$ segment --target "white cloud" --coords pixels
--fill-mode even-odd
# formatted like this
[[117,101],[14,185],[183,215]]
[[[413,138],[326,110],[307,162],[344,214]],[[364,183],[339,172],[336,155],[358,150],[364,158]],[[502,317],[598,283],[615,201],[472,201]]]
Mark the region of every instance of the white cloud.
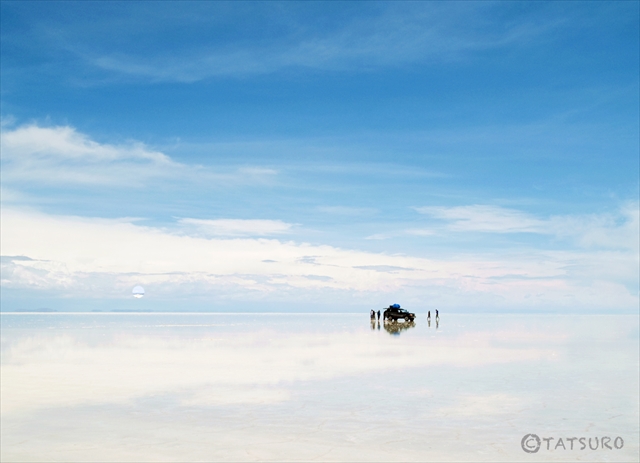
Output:
[[581,245],[587,247],[626,248],[638,252],[640,238],[640,206],[638,202],[627,202],[620,207],[618,211],[604,214],[595,214],[579,216],[553,216],[548,221],[548,227],[554,235],[565,236],[576,237]]
[[[0,142],[2,167],[3,192],[9,183],[15,187],[27,185],[64,185],[138,187],[155,180],[176,183],[181,182],[198,183],[204,186],[219,185],[231,186],[241,184],[258,184],[271,182],[278,173],[275,169],[253,166],[243,166],[217,171],[204,167],[178,163],[162,152],[154,150],[139,142],[130,142],[118,145],[100,143],[70,126],[43,127],[33,124],[2,131]],[[14,193],[9,200],[16,198]]]
[[393,237],[395,235],[391,234],[380,233],[376,234],[370,235],[364,238],[366,240],[385,240]]
[[415,209],[420,213],[429,215],[435,218],[449,221],[449,229],[456,231],[475,231],[505,233],[523,232],[540,233],[545,233],[544,222],[518,210],[503,208],[498,206],[484,205],[472,205],[468,206],[448,207],[422,207]]
[[189,218],[182,218],[177,221],[188,228],[192,228],[205,236],[262,236],[289,233],[294,224],[286,223],[279,220],[265,220],[221,219],[209,220]]
[[165,175],[183,167],[162,153],[148,148],[143,144],[136,142],[120,145],[101,144],[78,132],[74,128],[67,126],[43,127],[36,125],[28,125],[2,132],[1,145],[4,180],[12,182],[26,182],[97,184],[138,184],[149,177]]
[[125,146],[102,145],[92,140],[68,126],[46,127],[40,127],[36,125],[29,125],[20,127],[3,134],[2,140],[3,144],[3,150],[7,150],[3,156],[13,160],[17,157],[30,156],[38,157],[42,159],[50,158],[67,159],[81,159],[85,162],[96,162],[111,161],[121,159],[144,160],[159,163],[171,163],[170,159],[162,153],[149,150],[139,143],[135,143]]
[[[405,301],[418,306],[520,308],[550,307],[619,308],[637,307],[638,256],[627,251],[605,250],[584,252],[536,251],[504,252],[499,255],[458,255],[438,260],[419,257],[366,252],[329,246],[261,238],[206,238],[199,232],[189,236],[179,223],[174,230],[147,227],[133,221],[55,216],[3,207],[1,211],[0,235],[2,252],[7,256],[24,256],[33,260],[2,259],[2,287],[33,291],[45,290],[64,297],[127,298],[133,285],[142,284],[150,297],[229,298],[237,300],[298,301],[314,300],[326,304],[349,300],[373,303],[399,296]],[[246,232],[257,232],[256,223],[264,233],[264,221],[239,222]],[[286,226],[266,220],[268,226]]]
[[431,236],[436,234],[437,232],[433,230],[429,229],[409,229],[405,230],[406,235],[407,234],[417,236]]
[[446,222],[446,228],[451,231],[462,232],[509,233],[530,233],[573,238],[577,244],[586,247],[623,248],[638,250],[638,237],[640,233],[640,210],[637,202],[624,203],[616,212],[602,214],[555,216],[540,218],[519,210],[490,205],[475,205],[452,207],[425,207],[415,208],[418,212]]

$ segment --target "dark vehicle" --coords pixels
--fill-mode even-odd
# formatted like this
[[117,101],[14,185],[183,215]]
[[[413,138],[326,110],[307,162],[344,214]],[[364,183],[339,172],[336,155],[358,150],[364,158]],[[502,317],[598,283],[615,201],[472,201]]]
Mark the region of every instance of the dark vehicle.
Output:
[[396,321],[402,318],[406,322],[412,322],[416,317],[414,313],[411,313],[404,309],[397,307],[390,306],[389,308],[385,309],[383,318],[386,320]]

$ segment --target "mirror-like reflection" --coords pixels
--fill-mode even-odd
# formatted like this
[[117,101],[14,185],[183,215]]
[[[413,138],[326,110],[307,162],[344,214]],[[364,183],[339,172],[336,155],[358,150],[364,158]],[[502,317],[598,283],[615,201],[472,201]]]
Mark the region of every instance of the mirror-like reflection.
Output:
[[[531,458],[519,448],[523,434],[556,430],[571,436],[623,436],[623,450],[545,454],[543,459],[630,461],[638,456],[638,316],[450,315],[437,332],[427,323],[395,322],[371,320],[368,328],[361,314],[104,314],[1,314],[0,460],[5,461],[216,461],[277,460],[400,461],[517,461]],[[388,436],[401,436],[389,444]]]
[[416,326],[414,321],[388,321],[384,320],[384,329],[389,333],[393,335],[399,335],[402,331],[407,330]]

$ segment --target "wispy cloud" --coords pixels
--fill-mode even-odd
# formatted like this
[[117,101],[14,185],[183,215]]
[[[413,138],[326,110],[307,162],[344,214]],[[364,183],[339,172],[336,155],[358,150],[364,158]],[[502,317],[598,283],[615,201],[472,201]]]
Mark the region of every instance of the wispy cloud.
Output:
[[429,229],[417,228],[411,228],[413,229],[409,229],[405,230],[405,233],[409,235],[420,236],[431,236],[437,234],[437,232],[433,230]]
[[100,144],[69,126],[42,127],[37,125],[28,125],[9,130],[3,130],[1,139],[2,159],[4,179],[9,181],[54,183],[97,184],[113,184],[126,183],[135,185],[153,176],[165,175],[171,170],[184,168],[161,152],[155,151],[138,142],[132,142],[121,145]]
[[553,216],[542,218],[519,210],[491,205],[476,205],[449,207],[430,206],[415,208],[421,213],[444,222],[447,230],[457,232],[506,233],[528,233],[554,236],[574,239],[578,245],[586,247],[596,247],[638,249],[638,237],[640,233],[640,208],[638,203],[632,201],[624,204],[615,212],[596,214]]
[[536,233],[545,233],[544,222],[518,210],[488,205],[471,205],[469,206],[447,207],[425,207],[415,208],[419,212],[449,222],[448,228],[455,231],[475,231],[505,233],[525,232]]
[[[254,36],[255,32],[246,31],[243,35],[244,39],[230,38],[219,43],[205,39],[187,51],[169,46],[163,48],[161,56],[147,49],[138,51],[120,48],[116,45],[104,44],[98,49],[89,49],[81,41],[66,42],[65,47],[80,56],[93,66],[113,73],[159,81],[193,82],[215,76],[241,76],[270,73],[285,69],[300,68],[341,71],[348,70],[364,70],[410,63],[461,60],[472,52],[529,43],[551,33],[558,25],[558,21],[546,15],[524,15],[515,17],[506,26],[493,27],[492,15],[497,7],[491,4],[467,4],[462,8],[454,4],[441,3],[395,4],[391,3],[362,8],[356,16],[342,10],[338,3],[317,11],[317,16],[324,19],[321,28],[316,22],[318,18],[295,14],[297,9],[279,6],[274,8],[263,7],[257,11],[270,22],[277,24],[277,35],[270,31],[251,40],[245,38]],[[200,18],[178,25],[198,30],[207,22]],[[159,18],[158,24],[149,30],[150,34],[166,33],[163,29],[163,18]],[[207,11],[203,17],[214,16],[224,21],[226,11]],[[336,13],[340,20],[328,20],[327,12]],[[240,31],[248,25],[236,24]]]
[[318,211],[323,213],[336,215],[343,216],[369,216],[374,215],[379,211],[375,208],[361,207],[337,206],[320,206],[316,208]]
[[367,240],[376,240],[376,241],[388,239],[396,235],[392,234],[378,233],[376,234],[370,235],[365,237],[364,239]]
[[40,127],[36,125],[26,125],[3,134],[3,148],[8,150],[6,157],[13,159],[18,156],[36,156],[42,159],[57,158],[72,160],[80,159],[90,162],[99,162],[125,159],[149,161],[155,163],[171,163],[170,159],[165,155],[159,152],[150,150],[140,143],[134,143],[123,146],[117,146],[100,144],[90,139],[85,135],[77,132],[74,128],[66,126],[48,127]]
[[31,124],[17,127],[9,127],[3,130],[0,143],[3,180],[3,191],[11,184],[10,197],[19,195],[20,186],[37,184],[44,185],[118,186],[139,187],[155,180],[174,182],[198,182],[211,185],[261,184],[270,182],[278,173],[275,169],[248,165],[215,170],[210,167],[183,164],[175,161],[165,154],[136,141],[117,144],[100,143],[70,126],[43,126]]
[[218,219],[212,220],[188,218],[182,218],[177,221],[188,229],[191,229],[205,236],[265,236],[270,235],[285,234],[290,232],[294,224],[284,222],[280,220],[248,219]]

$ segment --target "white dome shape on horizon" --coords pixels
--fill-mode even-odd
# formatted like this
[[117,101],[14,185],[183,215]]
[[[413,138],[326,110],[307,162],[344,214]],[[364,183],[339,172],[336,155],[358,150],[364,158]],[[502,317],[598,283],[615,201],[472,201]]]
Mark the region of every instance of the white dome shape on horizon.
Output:
[[133,288],[132,293],[135,298],[141,298],[144,296],[145,292],[144,288],[143,287],[138,285]]

